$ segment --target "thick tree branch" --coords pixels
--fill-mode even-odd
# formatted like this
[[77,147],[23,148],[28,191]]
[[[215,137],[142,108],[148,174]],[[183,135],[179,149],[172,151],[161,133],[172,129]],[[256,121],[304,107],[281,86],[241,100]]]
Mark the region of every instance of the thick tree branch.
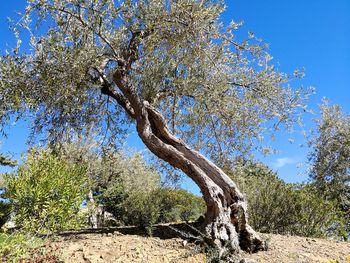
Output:
[[[131,118],[135,119],[135,114],[134,110],[127,99],[120,93],[116,91],[113,90],[112,83],[110,83],[105,75],[101,71],[101,69],[95,68],[94,69],[99,75],[99,80],[101,84],[101,93],[110,97],[116,100],[117,103],[124,108],[124,109]],[[101,68],[103,69],[107,65],[108,61],[109,60],[107,60],[102,63]]]
[[117,103],[124,108],[124,109],[131,118],[135,119],[136,116],[133,109],[128,101],[121,93],[114,91],[110,88],[112,86],[103,86],[101,89],[101,93],[110,97],[116,100]]

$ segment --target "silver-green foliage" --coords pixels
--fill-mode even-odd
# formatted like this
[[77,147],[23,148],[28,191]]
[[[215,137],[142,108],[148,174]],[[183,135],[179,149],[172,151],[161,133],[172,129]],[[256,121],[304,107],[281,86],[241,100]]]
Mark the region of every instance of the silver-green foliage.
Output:
[[139,191],[141,190],[150,191],[158,187],[160,183],[160,178],[156,171],[144,161],[143,156],[131,149],[116,149],[115,147],[103,146],[102,140],[97,137],[87,136],[73,137],[63,143],[51,146],[53,150],[59,158],[73,164],[83,164],[87,170],[87,179],[89,183],[89,187],[96,193],[104,192],[108,188],[112,188],[118,184],[122,184],[126,191]]
[[347,226],[347,233],[343,236],[348,240],[350,231],[350,116],[343,113],[339,105],[329,105],[328,101],[324,101],[321,107],[321,115],[316,121],[317,126],[316,135],[310,139],[311,152],[309,154],[309,158],[311,165],[310,177],[316,186],[318,191],[324,194],[328,200],[333,200],[336,204],[338,208],[342,210],[346,218]]
[[12,115],[22,116],[31,113],[35,116],[34,131],[48,130],[52,139],[57,140],[64,131],[72,128],[80,132],[90,130],[91,126],[99,128],[108,126],[112,139],[121,134],[121,123],[129,122],[121,106],[101,94],[101,81],[120,98],[128,95],[119,93],[118,80],[115,75],[120,65],[128,65],[127,76],[130,90],[136,93],[140,101],[147,101],[165,116],[173,131],[193,146],[199,147],[213,157],[218,158],[223,155],[248,150],[253,144],[269,128],[276,129],[282,124],[289,126],[298,119],[308,94],[307,90],[290,88],[289,81],[303,74],[297,71],[290,75],[282,73],[271,63],[272,56],[268,54],[265,44],[251,33],[241,40],[236,37],[236,31],[242,24],[233,22],[226,27],[219,18],[224,9],[224,1],[206,0],[155,0],[151,1],[77,0],[29,0],[24,16],[15,29],[16,36],[20,36],[20,29],[29,29],[31,34],[30,53],[24,54],[18,48],[0,59],[0,96],[2,103],[0,107],[0,124],[6,123]]
[[24,164],[20,166],[16,172],[5,174],[6,191],[5,197],[10,200],[15,217],[14,218],[16,226],[25,231],[35,233],[46,233],[54,231],[59,231],[67,229],[73,229],[80,226],[80,222],[78,214],[81,205],[85,197],[87,189],[86,184],[86,167],[76,164],[71,164],[59,159],[58,157],[46,150],[32,150],[28,155],[27,159]]
[[310,140],[310,146],[313,148],[309,155],[312,166],[310,177],[311,176],[320,191],[322,191],[330,198],[338,201],[339,205],[346,209],[350,214],[350,129],[350,115],[345,115],[342,111],[339,105],[330,106],[326,100],[321,106],[321,117],[317,121],[317,130],[318,134]]

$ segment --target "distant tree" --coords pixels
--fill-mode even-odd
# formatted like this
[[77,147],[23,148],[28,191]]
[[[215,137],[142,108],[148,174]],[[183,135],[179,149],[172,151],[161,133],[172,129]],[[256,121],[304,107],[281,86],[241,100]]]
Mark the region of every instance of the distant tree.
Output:
[[[104,172],[103,180],[97,182],[99,197],[99,202],[103,205],[105,210],[111,213],[119,220],[126,224],[132,224],[136,220],[129,220],[133,216],[127,216],[126,213],[131,214],[136,218],[136,213],[131,213],[131,210],[135,212],[135,207],[133,207],[133,202],[139,200],[138,206],[144,204],[144,209],[149,209],[150,211],[153,206],[153,210],[158,209],[158,203],[155,198],[152,203],[151,193],[160,187],[160,178],[156,171],[147,165],[139,154],[134,155],[129,157],[114,153],[108,153],[110,154],[105,154],[102,160],[102,166],[108,168]],[[147,224],[155,223],[158,218],[156,214],[151,214],[153,219],[148,222]],[[144,217],[146,218],[145,211],[138,211],[138,217]]]
[[160,210],[159,215],[158,222],[170,222],[185,221],[185,222],[197,220],[200,216],[204,215],[205,209],[205,204],[202,198],[195,195],[185,190],[181,189],[164,188],[160,188],[155,191],[154,195],[160,199]]
[[[237,41],[235,31],[241,24],[233,22],[226,28],[220,19],[224,6],[223,1],[207,0],[150,1],[76,0],[28,0],[24,18],[17,24],[30,29],[31,37],[31,49],[27,55],[19,51],[20,41],[13,54],[6,55],[0,59],[0,122],[4,123],[16,113],[18,118],[31,112],[35,114],[33,134],[42,131],[48,131],[50,141],[58,141],[62,133],[72,128],[81,133],[90,131],[92,126],[104,132],[109,131],[109,140],[121,135],[126,123],[135,124],[138,135],[152,153],[189,176],[199,186],[208,208],[201,228],[214,242],[222,254],[228,251],[237,251],[241,248],[250,251],[261,248],[262,240],[247,222],[245,198],[235,184],[221,169],[195,149],[200,149],[214,160],[226,155],[232,155],[239,151],[246,153],[271,123],[271,129],[277,129],[283,124],[288,127],[298,120],[298,113],[302,111],[307,91],[290,88],[286,83],[300,73],[296,71],[293,76],[278,72],[269,62],[272,58],[266,51],[266,46],[251,34],[242,41]],[[15,28],[15,34],[20,35],[20,28]]]
[[[91,215],[96,221],[96,227],[105,225],[107,222],[103,222],[103,213],[108,212],[112,214],[118,222],[127,225],[133,224],[150,229],[152,224],[159,222],[173,222],[181,220],[186,221],[197,219],[203,212],[204,205],[201,198],[194,195],[184,190],[166,188],[162,188],[160,182],[160,177],[152,166],[147,165],[139,152],[129,155],[122,151],[105,147],[102,151],[98,151],[98,146],[101,142],[87,138],[81,139],[75,139],[53,147],[57,155],[64,160],[74,163],[83,164],[87,167],[87,179],[89,182],[88,206],[90,209]],[[98,210],[95,216],[92,215],[94,210]]]
[[109,212],[118,220],[123,221],[123,217],[124,209],[122,205],[131,192],[143,192],[148,193],[160,187],[160,177],[154,169],[146,164],[142,157],[139,153],[126,153],[122,150],[108,147],[99,148],[101,141],[96,138],[90,137],[85,138],[71,138],[69,142],[65,142],[51,146],[58,157],[71,163],[78,164],[83,164],[87,169],[86,176],[89,192],[87,198],[90,217],[90,225],[95,228],[103,226],[104,213]]
[[[309,159],[312,166],[310,176],[312,180],[315,184],[319,192],[322,192],[329,200],[334,200],[347,217],[347,222],[350,222],[350,115],[345,115],[342,111],[339,105],[331,105],[325,100],[321,106],[321,114],[320,118],[316,120],[317,127],[316,136],[309,141],[311,148],[309,155]],[[350,223],[348,223],[348,238],[350,231]]]

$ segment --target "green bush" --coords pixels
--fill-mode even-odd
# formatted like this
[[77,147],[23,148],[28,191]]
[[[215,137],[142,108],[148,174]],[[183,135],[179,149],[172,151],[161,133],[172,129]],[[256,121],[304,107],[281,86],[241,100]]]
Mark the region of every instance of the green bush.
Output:
[[0,254],[1,262],[19,262],[20,259],[29,258],[32,250],[42,245],[44,241],[36,237],[21,233],[16,232],[12,234],[0,233]]
[[329,200],[326,196],[319,193],[317,188],[314,184],[310,183],[306,184],[293,185],[294,192],[296,201],[294,206],[296,215],[298,222],[294,224],[294,228],[292,231],[300,235],[318,237],[328,237],[342,239],[346,234],[346,216],[336,204],[335,200]]
[[102,194],[97,200],[102,203],[105,210],[106,211],[110,213],[114,216],[117,221],[123,222],[123,218],[125,211],[124,212],[125,207],[126,206],[122,204],[127,200],[128,194],[124,187],[122,183],[118,183],[120,184],[114,184],[114,187],[109,186]]
[[79,165],[68,163],[59,159],[48,151],[42,150],[33,150],[29,153],[26,163],[19,167],[17,173],[10,173],[5,175],[6,192],[5,197],[10,200],[15,216],[15,220],[16,226],[26,231],[44,233],[76,228],[81,224],[77,215],[81,205],[86,195],[86,168]]
[[[155,171],[144,162],[141,155],[137,154],[127,157],[121,153],[107,152],[96,163],[100,165],[101,169],[96,169],[91,172],[91,177],[94,182],[95,195],[94,197],[99,204],[103,205],[104,210],[110,213],[121,223],[127,225],[137,225],[142,227],[146,227],[154,223],[153,217],[156,217],[152,211],[148,212],[144,210],[146,206],[153,207],[153,201],[151,201],[151,195],[152,191],[160,187],[160,177]],[[138,214],[137,209],[141,209]]]
[[123,220],[126,225],[135,225],[143,228],[147,230],[150,235],[151,233],[152,225],[156,223],[159,217],[160,211],[160,199],[153,192],[139,191],[135,191],[130,193],[126,200],[123,203],[123,209],[124,211],[123,216]]
[[156,223],[164,223],[182,221],[188,221],[195,220],[205,212],[205,205],[203,199],[192,194],[184,190],[173,189],[169,188],[159,188],[152,191],[135,191],[129,194],[121,205],[121,211],[123,211],[123,222],[127,225],[136,225],[147,229]]
[[157,221],[160,222],[193,221],[197,220],[200,216],[204,214],[205,210],[205,204],[203,198],[194,195],[185,190],[178,189],[164,188],[160,188],[154,193],[160,200],[160,216]]
[[247,197],[249,210],[249,221],[253,228],[261,232],[272,233],[301,235],[302,236],[324,237],[330,235],[337,236],[341,228],[344,224],[340,213],[332,202],[328,201],[322,196],[318,194],[314,190],[313,185],[309,184],[288,184],[278,178],[278,176],[266,166],[259,163],[248,162],[243,165],[239,163],[234,170],[229,173],[232,178],[239,186],[241,190]]

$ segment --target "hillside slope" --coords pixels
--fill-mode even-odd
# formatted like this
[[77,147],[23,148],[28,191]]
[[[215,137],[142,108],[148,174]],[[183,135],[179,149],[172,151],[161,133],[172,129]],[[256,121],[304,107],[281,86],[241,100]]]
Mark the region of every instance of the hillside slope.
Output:
[[[50,250],[65,262],[84,263],[119,263],[139,262],[164,263],[189,263],[206,262],[206,256],[198,251],[196,247],[179,238],[167,239],[161,239],[158,237],[145,237],[137,235],[124,235],[118,232],[104,234],[82,234],[62,237],[46,246]],[[333,262],[346,263],[350,263],[350,242],[344,242],[321,239],[292,236],[272,235],[263,235],[268,241],[269,247],[268,251],[264,251],[254,254],[248,254],[242,255],[246,258],[254,259],[258,262],[279,263],[292,263],[296,262],[301,263]]]

